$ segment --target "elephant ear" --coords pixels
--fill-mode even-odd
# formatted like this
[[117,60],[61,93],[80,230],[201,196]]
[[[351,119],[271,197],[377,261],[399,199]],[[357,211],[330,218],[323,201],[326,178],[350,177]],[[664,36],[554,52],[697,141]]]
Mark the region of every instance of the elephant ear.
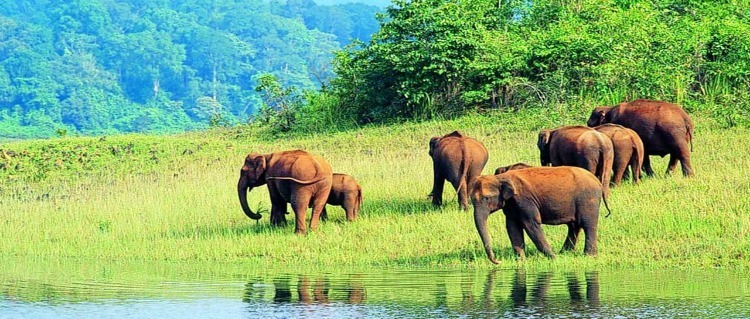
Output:
[[517,189],[515,183],[510,178],[506,177],[498,177],[499,185],[499,189],[500,193],[499,198],[500,203],[503,203],[517,195]]
[[539,132],[538,139],[538,147],[541,151],[545,150],[548,146],[552,132],[552,130],[543,130]]
[[263,156],[258,156],[252,159],[253,165],[253,175],[256,179],[260,179],[260,175],[261,176],[265,173],[267,164],[266,162],[266,158]]
[[435,148],[440,140],[442,138],[438,137],[434,137],[430,139],[429,146],[429,155],[432,156]]
[[604,109],[599,109],[601,110],[598,110],[599,125],[604,125],[602,124],[608,123],[608,120],[606,118],[606,113]]

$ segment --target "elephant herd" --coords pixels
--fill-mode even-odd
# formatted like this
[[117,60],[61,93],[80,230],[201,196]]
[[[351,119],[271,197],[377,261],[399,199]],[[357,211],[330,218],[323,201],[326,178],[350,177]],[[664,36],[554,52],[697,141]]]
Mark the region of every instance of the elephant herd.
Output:
[[[489,260],[496,263],[487,226],[487,216],[501,209],[506,217],[506,228],[513,249],[520,258],[524,257],[524,231],[541,252],[552,258],[554,254],[542,231],[542,224],[568,226],[568,233],[562,251],[574,249],[581,230],[585,233],[584,254],[597,255],[597,230],[600,204],[603,199],[606,209],[610,184],[619,185],[626,174],[630,174],[634,183],[639,183],[642,168],[649,177],[654,174],[649,161],[649,155],[670,156],[667,174],[673,172],[679,160],[684,176],[694,176],[690,160],[694,125],[687,113],[677,105],[666,102],[641,99],[609,107],[597,107],[592,111],[586,126],[567,126],[539,131],[538,144],[541,168],[522,163],[497,168],[494,175],[480,175],[488,160],[488,151],[482,143],[457,131],[429,140],[429,154],[433,161],[433,187],[430,195],[434,206],[442,205],[442,193],[446,179],[456,190],[460,208],[468,211],[470,200],[474,209],[474,221]],[[296,219],[295,233],[306,233],[306,209],[312,206],[311,230],[316,228],[320,218],[325,219],[325,204],[342,205],[350,222],[356,219],[362,200],[362,189],[351,176],[333,173],[329,164],[322,158],[301,150],[266,154],[248,154],[241,171],[238,188],[241,206],[247,217],[258,220],[262,215],[251,211],[247,203],[247,193],[254,187],[267,185],[271,201],[271,225],[285,224],[286,204],[291,203]]]

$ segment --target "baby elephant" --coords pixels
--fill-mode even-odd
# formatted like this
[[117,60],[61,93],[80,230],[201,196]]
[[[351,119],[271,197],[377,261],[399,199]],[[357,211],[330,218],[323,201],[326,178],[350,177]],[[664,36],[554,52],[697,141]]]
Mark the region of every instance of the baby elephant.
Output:
[[518,163],[503,167],[499,167],[495,170],[494,174],[496,175],[504,173],[510,170],[512,170],[523,169],[532,167],[532,166],[525,163],[519,162],[521,163]]
[[[332,183],[331,190],[327,202],[328,205],[342,206],[346,213],[347,219],[349,221],[354,221],[358,215],[362,201],[362,189],[361,187],[352,176],[346,174],[334,173]],[[327,220],[327,212],[324,207],[321,217],[322,220]]]
[[501,209],[506,217],[506,229],[514,251],[521,258],[525,257],[524,251],[525,245],[524,230],[539,250],[550,258],[554,257],[552,250],[543,233],[542,224],[555,225],[564,224],[568,226],[568,234],[562,250],[574,250],[581,228],[585,234],[584,254],[589,255],[597,255],[597,231],[600,203],[603,197],[603,187],[599,179],[587,170],[570,166],[558,167],[535,167],[508,171],[498,175],[483,175],[476,179],[471,194],[474,211],[475,225],[483,243],[487,255],[490,261],[497,264],[492,248],[490,236],[487,229],[487,219],[489,215]]

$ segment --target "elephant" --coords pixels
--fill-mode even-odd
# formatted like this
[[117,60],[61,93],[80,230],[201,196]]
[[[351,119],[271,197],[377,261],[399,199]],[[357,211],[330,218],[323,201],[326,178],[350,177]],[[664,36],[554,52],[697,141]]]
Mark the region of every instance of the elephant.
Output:
[[666,174],[671,174],[676,167],[678,161],[680,161],[683,175],[687,177],[694,176],[690,158],[690,154],[693,148],[693,139],[694,125],[687,113],[678,105],[666,102],[643,99],[639,99],[629,102],[624,102],[612,107],[595,107],[587,122],[588,127],[592,127],[608,123],[618,124],[631,129],[637,133],[643,142],[645,153],[642,168],[649,177],[654,175],[650,162],[649,155],[655,155],[663,157],[669,153],[670,159]]
[[632,179],[634,183],[638,183],[641,176],[641,168],[643,164],[644,154],[644,145],[637,133],[631,129],[615,124],[608,123],[594,127],[595,130],[609,137],[612,142],[614,154],[613,167],[614,172],[613,181],[614,185],[619,185],[621,182],[625,173],[629,165],[633,173]]
[[540,151],[541,166],[560,166],[565,165],[581,167],[596,175],[604,187],[604,195],[609,197],[609,187],[614,157],[612,141],[605,135],[585,126],[566,126],[555,129],[540,131],[537,145]]
[[[348,221],[354,221],[358,215],[362,201],[362,188],[352,176],[346,174],[334,173],[332,183],[331,190],[327,200],[327,204],[330,205],[342,206],[345,211],[346,215]],[[321,220],[327,220],[327,211],[325,207],[321,214]]]
[[518,163],[503,167],[499,167],[495,170],[494,174],[496,175],[501,174],[510,170],[523,169],[532,167],[532,166],[525,163],[519,162],[521,163]]
[[469,205],[468,192],[471,186],[470,183],[476,177],[480,176],[484,167],[488,160],[488,152],[482,143],[472,138],[466,136],[457,130],[444,136],[431,138],[429,145],[429,154],[432,158],[433,162],[433,172],[434,179],[432,192],[430,194],[434,206],[442,206],[442,196],[445,180],[448,180],[456,190],[460,208],[464,210],[469,210]]
[[597,255],[597,232],[600,203],[602,199],[609,212],[609,208],[603,192],[603,184],[592,174],[583,168],[568,166],[558,167],[534,167],[509,171],[498,175],[484,175],[477,178],[471,193],[474,210],[474,222],[489,260],[493,263],[498,264],[492,249],[491,238],[487,229],[487,220],[489,215],[501,209],[506,217],[506,229],[514,251],[521,260],[525,258],[524,230],[540,251],[550,258],[555,257],[543,233],[542,224],[553,225],[567,224],[568,234],[562,250],[574,250],[581,228],[585,235],[584,254],[589,255]]
[[325,205],[331,190],[333,176],[331,166],[322,158],[302,150],[290,150],[267,154],[251,153],[246,156],[245,162],[241,170],[237,188],[241,206],[244,212],[249,218],[257,220],[261,218],[260,214],[252,212],[247,203],[247,195],[253,188],[267,184],[272,205],[271,212],[271,225],[280,225],[286,223],[285,216],[287,203],[291,203],[296,219],[295,233],[300,234],[306,233],[306,212],[308,207],[313,207],[312,215],[309,226],[311,230],[317,229],[320,215]]

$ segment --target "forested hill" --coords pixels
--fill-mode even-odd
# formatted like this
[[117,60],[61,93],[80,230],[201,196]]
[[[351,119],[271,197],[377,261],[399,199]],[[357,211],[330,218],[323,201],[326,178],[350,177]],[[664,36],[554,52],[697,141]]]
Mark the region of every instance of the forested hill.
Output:
[[366,42],[379,26],[374,14],[383,8],[360,3],[320,5],[311,0],[283,1],[229,0],[199,1],[79,0],[9,0],[0,5],[0,138],[21,138],[53,136],[66,133],[101,134],[124,132],[172,132],[206,127],[211,119],[233,122],[244,121],[262,104],[256,89],[259,74],[272,73],[283,86],[310,89],[318,87],[332,76],[331,63],[333,52],[355,39]]

